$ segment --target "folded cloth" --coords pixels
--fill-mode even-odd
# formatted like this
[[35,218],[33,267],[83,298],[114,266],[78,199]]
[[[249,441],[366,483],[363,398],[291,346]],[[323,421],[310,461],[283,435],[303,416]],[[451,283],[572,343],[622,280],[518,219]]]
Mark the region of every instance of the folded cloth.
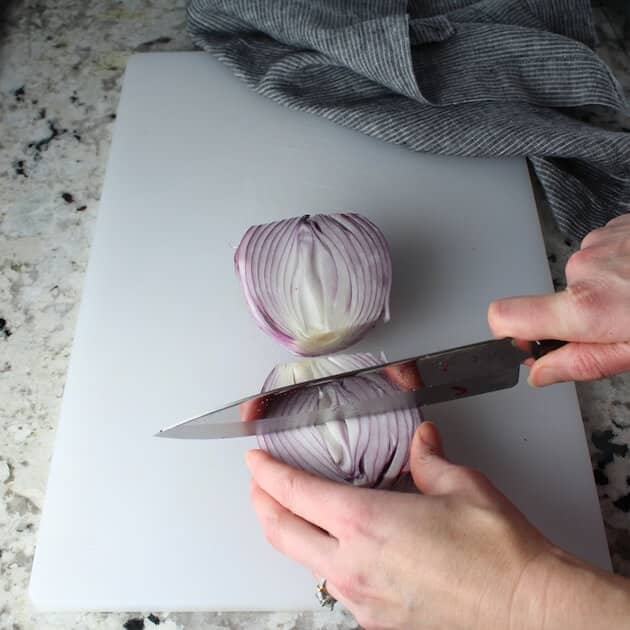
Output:
[[605,63],[593,51],[595,39],[590,0],[191,0],[188,9],[188,30],[195,44],[215,55],[254,90],[291,108],[318,114],[334,122],[415,151],[464,156],[527,156],[540,181],[560,229],[576,239],[630,209],[630,134],[602,128],[583,121],[583,108],[593,106],[629,114],[623,91]]

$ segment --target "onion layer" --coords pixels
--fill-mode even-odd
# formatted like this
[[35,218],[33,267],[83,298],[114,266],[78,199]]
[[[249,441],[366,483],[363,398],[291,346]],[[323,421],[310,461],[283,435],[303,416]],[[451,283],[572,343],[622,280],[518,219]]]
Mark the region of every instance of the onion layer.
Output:
[[[293,466],[335,481],[366,487],[388,487],[394,484],[406,469],[412,436],[423,417],[417,408],[377,414],[282,432],[258,436],[258,445],[276,458]],[[381,374],[369,374],[344,381],[344,388],[338,383],[327,383],[314,391],[300,392],[279,402],[270,415],[281,415],[317,409],[320,404],[349,404],[366,398],[391,394],[401,389]],[[329,376],[343,372],[377,365],[381,362],[369,353],[315,358],[279,365],[268,376],[263,387],[263,391],[312,379]]]
[[387,242],[378,228],[365,217],[352,213],[307,215],[249,228],[235,252],[235,266],[249,307],[259,327],[298,355],[313,356],[336,352],[354,343],[380,320],[388,321],[392,273],[391,259]]

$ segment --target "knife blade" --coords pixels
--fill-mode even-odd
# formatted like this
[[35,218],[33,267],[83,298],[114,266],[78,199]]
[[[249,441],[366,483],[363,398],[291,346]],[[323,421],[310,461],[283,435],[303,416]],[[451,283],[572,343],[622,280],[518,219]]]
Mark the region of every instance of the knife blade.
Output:
[[[184,439],[219,439],[249,436],[283,431],[361,416],[368,416],[401,409],[406,409],[458,399],[513,387],[518,382],[520,364],[528,358],[537,358],[565,344],[559,341],[517,342],[511,339],[488,341],[326,377],[272,390],[244,398],[220,408],[163,429],[155,436]],[[320,395],[321,403],[316,410],[290,415],[279,415],[273,411],[282,400],[311,390],[322,394],[328,386],[346,387],[351,379],[375,377],[386,378],[398,389],[393,393],[364,399],[351,404],[332,406],[327,402],[328,398]]]

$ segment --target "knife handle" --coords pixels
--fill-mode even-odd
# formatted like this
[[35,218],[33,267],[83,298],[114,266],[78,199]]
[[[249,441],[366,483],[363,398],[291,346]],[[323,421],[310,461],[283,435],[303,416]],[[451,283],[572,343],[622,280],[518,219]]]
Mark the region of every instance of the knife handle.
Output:
[[532,343],[532,356],[537,360],[549,353],[554,351],[566,345],[569,342],[558,340],[545,340],[541,341],[536,341]]

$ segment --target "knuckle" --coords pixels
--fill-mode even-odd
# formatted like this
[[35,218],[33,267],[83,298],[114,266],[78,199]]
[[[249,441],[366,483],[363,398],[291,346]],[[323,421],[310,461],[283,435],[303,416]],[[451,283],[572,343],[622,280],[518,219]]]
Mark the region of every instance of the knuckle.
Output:
[[478,500],[486,497],[490,486],[490,483],[486,477],[479,471],[472,469],[464,468],[461,474],[460,488],[466,491],[470,495],[477,498]]
[[466,483],[472,488],[479,491],[484,491],[488,488],[489,482],[485,475],[479,471],[474,469],[470,469],[466,468],[465,473]]
[[442,471],[435,480],[435,484],[440,488],[442,492],[449,493],[455,489],[457,489],[462,485],[463,477],[462,468],[452,465]]
[[345,534],[348,538],[363,537],[372,537],[373,524],[374,518],[374,511],[370,504],[365,501],[361,501],[354,505],[352,509],[348,509],[341,518],[343,530]]
[[600,287],[591,282],[579,282],[570,285],[567,289],[569,296],[577,310],[588,315],[600,312],[605,304]]
[[607,227],[627,225],[630,226],[630,212],[625,214],[621,215],[614,218],[607,223]]
[[614,293],[611,289],[613,281],[601,275],[595,278],[570,284],[566,290],[569,306],[572,312],[572,317],[575,328],[580,330],[583,340],[606,340],[610,335],[610,330],[615,320],[615,301],[610,299]]
[[296,504],[296,498],[300,491],[300,483],[299,476],[292,471],[286,473],[281,485],[280,499],[282,504],[291,511],[293,511]]
[[606,228],[597,228],[588,233],[584,238],[581,243],[581,249],[585,249],[593,245],[601,240],[602,236],[605,236],[608,232]]
[[584,273],[592,264],[593,259],[592,248],[584,248],[577,251],[570,256],[567,262],[565,269],[567,276],[572,276],[584,274]]
[[442,478],[440,482],[445,491],[449,492],[461,490],[477,492],[487,487],[488,482],[481,472],[461,466],[450,465],[442,474]]

